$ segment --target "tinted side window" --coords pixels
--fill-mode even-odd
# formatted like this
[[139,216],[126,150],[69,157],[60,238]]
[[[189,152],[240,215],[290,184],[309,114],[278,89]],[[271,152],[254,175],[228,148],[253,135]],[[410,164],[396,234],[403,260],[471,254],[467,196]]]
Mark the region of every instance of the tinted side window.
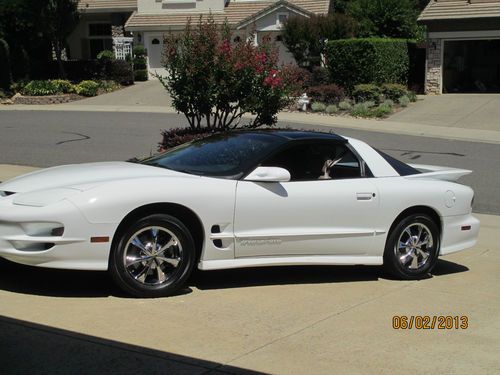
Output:
[[[264,161],[261,165],[266,166],[282,167],[288,170],[291,175],[291,181],[302,181],[315,180],[334,179],[357,178],[361,177],[361,170],[359,161],[353,153],[343,144],[323,143],[305,143],[293,146],[284,150]],[[332,162],[336,162],[334,166]]]
[[405,163],[388,155],[381,151],[376,149],[376,150],[396,171],[399,175],[403,176],[416,174],[420,174],[421,172]]

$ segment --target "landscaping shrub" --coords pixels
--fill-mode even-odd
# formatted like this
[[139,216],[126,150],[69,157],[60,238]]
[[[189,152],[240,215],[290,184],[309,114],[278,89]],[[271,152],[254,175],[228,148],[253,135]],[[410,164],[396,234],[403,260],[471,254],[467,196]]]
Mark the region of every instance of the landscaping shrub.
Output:
[[381,94],[381,90],[377,85],[371,84],[361,84],[355,86],[352,95],[356,102],[360,102],[369,101],[378,102]]
[[296,65],[287,65],[282,68],[281,74],[285,82],[290,82],[290,95],[296,97],[301,95],[307,91],[307,87],[309,87],[312,79],[311,74],[307,69],[301,68]]
[[408,91],[407,95],[409,98],[411,102],[416,102],[417,100],[417,95],[414,91],[410,90],[411,91]]
[[147,54],[147,51],[144,46],[138,45],[133,48],[133,61],[134,81],[148,81],[149,75],[147,69],[147,62],[146,58]]
[[377,105],[376,102],[372,101],[365,101],[364,104],[367,108],[372,108],[376,106]]
[[311,87],[307,90],[307,94],[315,101],[321,102],[329,104],[335,104],[341,102],[345,97],[345,93],[343,89],[335,84],[329,85],[323,85],[319,86]]
[[147,69],[147,66],[146,59],[142,57],[137,57],[133,59],[133,64],[134,70],[143,70]]
[[410,101],[409,97],[405,95],[401,97],[400,97],[398,101],[399,101],[399,104],[403,107],[407,107],[409,105]]
[[57,93],[64,93],[64,94],[77,92],[75,87],[72,83],[67,80],[51,80],[51,83],[56,87],[57,91]]
[[326,105],[324,103],[318,102],[314,102],[313,104],[312,102],[311,108],[313,112],[325,112],[326,108]]
[[382,104],[391,108],[394,107],[395,102],[394,101],[390,99],[386,99]]
[[58,94],[58,86],[51,81],[45,80],[35,80],[30,82],[23,88],[22,93],[23,95],[32,96],[45,96],[54,95]]
[[133,56],[136,57],[143,57],[147,56],[147,52],[146,48],[142,45],[137,45],[133,47]]
[[332,82],[342,86],[350,92],[356,85],[366,83],[382,84],[387,83],[397,83],[406,84],[408,79],[409,69],[408,41],[397,39],[365,38],[367,39],[353,39],[333,40],[328,42],[326,54]]
[[340,110],[347,111],[351,110],[352,106],[350,102],[346,100],[342,101],[341,101],[338,106]]
[[332,104],[333,105],[328,105],[326,108],[326,113],[330,114],[334,114],[338,112],[339,108],[336,105]]
[[409,90],[404,85],[398,84],[386,83],[388,84],[383,84],[381,87],[381,91],[385,98],[390,99],[394,101],[399,99],[401,97],[408,94]]
[[353,106],[351,111],[351,115],[358,117],[370,117],[371,112],[369,107],[363,102],[359,103],[357,103]]
[[9,47],[6,41],[0,38],[0,89],[9,90],[12,83],[12,78]]
[[135,70],[134,73],[134,80],[137,81],[147,81],[148,79],[148,71],[146,70]]
[[96,96],[98,93],[99,87],[99,83],[90,80],[86,80],[79,83],[76,89],[77,93],[77,94],[88,97]]
[[98,82],[99,86],[99,89],[106,92],[111,92],[121,88],[121,85],[114,81],[110,80],[102,80]]
[[243,40],[235,44],[231,43],[229,25],[217,25],[211,15],[198,23],[196,27],[191,27],[189,21],[184,32],[180,34],[170,34],[165,44],[166,48],[164,55],[165,67],[169,74],[158,78],[171,95],[174,108],[185,115],[191,128],[232,129],[242,125],[242,117],[248,114],[254,117],[245,119],[245,126],[253,128],[265,125],[273,126],[277,121],[277,114],[290,104],[291,86],[286,80],[278,63],[278,51],[268,42],[264,41],[257,46],[250,41]]
[[310,76],[309,86],[315,86],[328,85],[331,83],[330,80],[330,73],[328,69],[324,67],[321,67],[317,66],[312,69]]
[[389,105],[384,103],[385,104],[382,104],[378,107],[372,110],[372,111],[371,115],[378,118],[382,118],[386,117],[392,113],[392,106]]
[[99,78],[106,80],[112,80],[122,85],[128,85],[133,84],[134,80],[134,73],[132,67],[130,63],[124,60],[109,60],[104,62],[104,75]]
[[107,60],[107,61],[116,59],[115,53],[113,51],[109,50],[103,50],[97,55],[97,59],[103,61]]

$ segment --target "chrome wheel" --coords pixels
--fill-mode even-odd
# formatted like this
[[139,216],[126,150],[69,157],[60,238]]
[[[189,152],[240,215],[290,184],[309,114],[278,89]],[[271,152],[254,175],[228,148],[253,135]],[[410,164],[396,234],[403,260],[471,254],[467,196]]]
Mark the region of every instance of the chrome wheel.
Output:
[[176,235],[171,231],[165,228],[158,226],[150,226],[141,229],[132,235],[126,244],[123,259],[125,269],[132,278],[143,285],[156,286],[169,282],[180,268],[179,266],[183,259],[183,249],[181,243]]
[[429,260],[433,250],[434,240],[431,230],[425,225],[421,223],[412,223],[405,228],[401,233],[398,240],[395,245],[394,252],[401,266],[409,270],[415,271],[420,269],[426,265]]

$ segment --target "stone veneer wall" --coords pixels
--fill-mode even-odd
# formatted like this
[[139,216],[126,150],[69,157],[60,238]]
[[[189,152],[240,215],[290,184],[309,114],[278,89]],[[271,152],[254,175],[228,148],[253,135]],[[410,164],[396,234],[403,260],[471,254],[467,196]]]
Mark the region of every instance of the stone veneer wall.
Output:
[[427,50],[426,76],[425,93],[428,94],[441,94],[441,89],[442,61],[442,46],[441,39],[428,39]]

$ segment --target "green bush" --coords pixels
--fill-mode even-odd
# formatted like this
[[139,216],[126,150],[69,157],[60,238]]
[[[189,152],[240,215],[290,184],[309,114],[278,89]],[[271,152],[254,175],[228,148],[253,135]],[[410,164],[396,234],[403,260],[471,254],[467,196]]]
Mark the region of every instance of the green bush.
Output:
[[96,96],[98,93],[99,87],[99,83],[98,83],[94,81],[86,80],[88,81],[83,81],[78,84],[76,89],[77,93],[77,94],[88,97]]
[[353,106],[351,111],[351,115],[358,117],[369,117],[371,116],[371,112],[369,107],[367,106],[365,102],[360,102],[362,103],[357,103]]
[[133,56],[136,57],[147,56],[147,52],[146,48],[142,45],[137,45],[133,47]]
[[385,104],[382,104],[378,107],[372,110],[372,111],[371,115],[378,118],[382,118],[386,117],[392,113],[392,106],[388,105],[390,104],[383,103]]
[[333,82],[345,88],[350,92],[356,85],[366,83],[372,83],[380,85],[386,83],[397,83],[406,84],[409,72],[409,60],[408,43],[406,40],[396,39],[367,38],[365,39],[351,39],[333,40],[328,42],[326,53],[330,71],[330,76]]
[[324,103],[318,102],[314,102],[313,104],[312,102],[311,108],[313,112],[325,112],[326,108],[326,105]]
[[134,80],[137,81],[147,81],[148,79],[148,71],[144,69],[145,70],[138,70],[134,71]]
[[328,105],[326,108],[326,113],[330,114],[334,114],[338,112],[339,108],[335,105],[334,104],[332,105]]
[[398,101],[401,106],[403,107],[407,107],[409,105],[410,101],[409,97],[405,95],[401,97],[400,97]]
[[10,52],[8,44],[2,39],[0,39],[0,89],[9,90],[12,83],[12,76],[10,62]]
[[387,106],[391,108],[394,107],[395,102],[394,101],[390,99],[387,99],[381,104]]
[[109,50],[103,50],[97,55],[97,59],[100,60],[115,60],[116,58],[115,54],[113,51]]
[[22,95],[33,96],[45,96],[54,95],[58,94],[58,86],[51,81],[34,80],[29,82],[22,90]]
[[409,90],[411,91],[408,91],[407,95],[409,98],[411,102],[416,102],[417,100],[417,94],[413,91]]
[[346,100],[342,101],[341,101],[338,106],[340,110],[348,111],[351,110],[352,106],[350,102]]
[[130,63],[124,60],[109,60],[104,62],[105,68],[104,80],[112,80],[122,85],[128,85],[133,84],[134,78],[134,73],[132,67]]
[[51,83],[56,87],[57,91],[57,93],[64,93],[64,94],[77,92],[75,87],[72,83],[67,80],[51,80]]
[[100,89],[106,92],[111,92],[117,90],[121,88],[121,85],[114,81],[110,80],[102,80],[98,82],[99,86],[99,90]]
[[365,101],[364,104],[367,108],[372,108],[376,106],[378,104],[374,101],[368,100],[370,101]]
[[389,99],[394,101],[399,99],[401,97],[408,94],[409,91],[406,86],[400,84],[396,84],[388,83],[387,84],[383,84],[381,87],[381,91],[383,95],[384,95],[386,99]]
[[361,84],[355,86],[352,95],[356,102],[362,102],[369,101],[378,102],[381,94],[380,88],[376,85],[372,84]]
[[137,57],[133,59],[133,62],[134,70],[142,70],[147,69],[147,63],[145,58],[143,57]]

